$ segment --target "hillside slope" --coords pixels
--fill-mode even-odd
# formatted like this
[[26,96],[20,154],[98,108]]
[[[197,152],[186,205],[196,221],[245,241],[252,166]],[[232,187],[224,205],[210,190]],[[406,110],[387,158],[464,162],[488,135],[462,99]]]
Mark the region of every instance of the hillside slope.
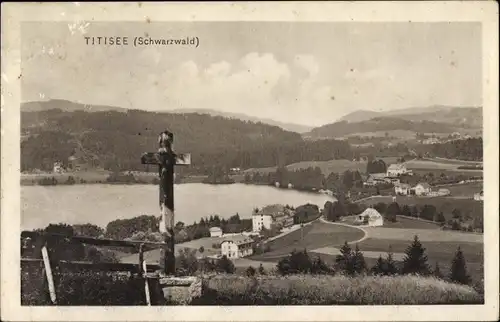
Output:
[[274,120],[265,118],[261,118],[248,115],[240,113],[233,113],[220,111],[209,109],[178,109],[169,111],[167,112],[171,113],[179,113],[181,114],[186,113],[190,113],[207,114],[213,116],[219,116],[253,122],[257,123],[259,122],[283,128],[285,130],[300,133],[304,133],[309,131],[314,127],[312,126],[298,124],[281,122]]
[[389,111],[378,111],[358,110],[344,116],[338,121],[345,121],[353,123],[366,121],[380,117],[395,117],[406,120],[415,122],[426,121],[432,121],[441,123],[452,124],[469,128],[482,128],[482,108],[470,107],[433,106],[432,107],[400,109]]
[[22,141],[21,145],[22,171],[40,169],[51,170],[54,161],[65,162],[72,155],[86,163],[107,169],[144,170],[144,166],[140,164],[140,156],[147,151],[155,151],[157,147],[157,135],[166,128],[174,133],[175,141],[175,150],[180,153],[191,153],[193,165],[188,169],[201,171],[205,173],[213,168],[274,166],[281,163],[287,164],[303,160],[326,160],[334,158],[352,157],[348,143],[331,140],[324,142],[305,142],[298,133],[286,131],[276,126],[202,114],[192,114],[158,113],[135,110],[88,112],[79,110],[70,112],[59,109],[38,112],[22,112],[21,120]]
[[355,122],[341,121],[315,128],[309,132],[302,135],[312,138],[330,138],[346,136],[359,133],[378,132],[383,132],[399,130],[412,131],[416,133],[454,133],[452,132],[463,130],[463,125],[433,121],[422,119],[414,121],[398,117],[378,117],[363,121]]

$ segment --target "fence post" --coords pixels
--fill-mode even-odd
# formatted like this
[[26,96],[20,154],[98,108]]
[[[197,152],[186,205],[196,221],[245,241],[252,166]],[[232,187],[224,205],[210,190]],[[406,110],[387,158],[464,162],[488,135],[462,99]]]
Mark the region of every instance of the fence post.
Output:
[[46,245],[44,245],[41,250],[47,279],[50,296],[52,302],[55,306],[57,303],[57,301],[55,287],[50,262]]
[[145,287],[145,292],[146,304],[151,307],[151,301],[147,271],[147,264],[145,260],[144,259],[144,244],[140,244],[139,251],[139,271],[141,275],[144,279]]

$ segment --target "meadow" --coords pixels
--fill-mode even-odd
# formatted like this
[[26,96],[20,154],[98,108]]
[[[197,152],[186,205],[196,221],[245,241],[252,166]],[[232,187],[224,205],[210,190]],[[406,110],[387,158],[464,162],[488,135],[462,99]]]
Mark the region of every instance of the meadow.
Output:
[[[472,218],[483,218],[483,202],[470,199],[461,199],[449,197],[428,197],[406,196],[397,196],[396,201],[400,206],[407,205],[411,206],[412,205],[422,206],[426,204],[435,206],[438,213],[441,211],[447,220],[452,218],[452,211],[455,209],[459,209],[462,215],[468,215]],[[376,196],[359,202],[369,206],[374,205],[380,202],[388,204],[393,202],[393,196]]]
[[458,197],[467,197],[472,199],[475,193],[477,193],[483,190],[484,186],[483,182],[473,182],[471,183],[461,184],[447,185],[442,187],[450,190],[451,196]]
[[301,250],[305,249],[309,250],[331,245],[336,245],[348,241],[354,241],[363,238],[364,232],[357,228],[338,225],[334,225],[318,221],[303,227],[302,233],[300,229],[292,232],[280,238],[267,243],[270,247],[272,251],[261,254],[251,256],[250,259],[260,261],[271,261],[276,262],[281,258],[288,256],[294,250]]
[[[342,173],[348,170],[353,171],[358,171],[362,173],[366,172],[367,165],[367,161],[355,161],[343,159],[338,160],[318,161],[304,161],[287,165],[286,168],[293,171],[301,169],[305,169],[311,167],[319,167],[324,175],[327,176],[331,173]],[[276,171],[276,167],[268,167],[266,168],[252,168],[244,171],[247,173],[259,172],[264,173],[268,173]],[[391,164],[397,162],[398,157],[383,157],[382,160],[387,164]]]
[[478,304],[483,302],[482,298],[472,287],[448,283],[431,277],[426,278],[415,276],[380,277],[364,276],[357,277],[333,276],[304,276],[300,275],[286,276],[259,276],[255,278],[230,275],[212,277],[204,282],[204,293],[202,297],[194,300],[193,305],[402,305],[435,304]]

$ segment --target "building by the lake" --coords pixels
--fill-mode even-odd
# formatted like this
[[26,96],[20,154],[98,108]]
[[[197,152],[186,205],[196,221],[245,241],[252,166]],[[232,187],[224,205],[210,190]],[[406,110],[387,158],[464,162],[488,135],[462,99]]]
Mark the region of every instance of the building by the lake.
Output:
[[260,232],[264,228],[270,230],[273,225],[281,228],[288,227],[293,225],[293,216],[294,214],[292,210],[285,207],[285,206],[277,204],[269,205],[263,208],[257,212],[254,212],[252,216],[252,227],[254,232]]
[[249,256],[253,254],[253,247],[254,240],[250,237],[240,234],[242,235],[234,235],[225,237],[221,244],[221,255],[231,259],[239,258]]

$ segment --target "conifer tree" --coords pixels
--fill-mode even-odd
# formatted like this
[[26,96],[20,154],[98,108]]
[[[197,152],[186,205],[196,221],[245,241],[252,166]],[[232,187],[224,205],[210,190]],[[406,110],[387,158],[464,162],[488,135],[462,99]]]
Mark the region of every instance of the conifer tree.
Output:
[[355,250],[353,258],[353,265],[352,263],[353,269],[355,274],[361,274],[365,272],[366,270],[366,263],[363,254],[360,250],[358,244],[356,244]]
[[438,262],[436,262],[435,267],[433,271],[434,278],[435,277],[439,279],[443,279],[443,276],[441,272],[440,267]]
[[453,260],[452,259],[452,264],[450,274],[450,280],[455,283],[465,284],[469,284],[471,281],[470,277],[467,273],[466,262],[460,247],[458,247],[458,248]]
[[386,263],[384,259],[383,259],[381,255],[379,255],[379,257],[377,260],[376,264],[372,267],[371,271],[373,275],[384,275]]
[[396,263],[393,258],[393,254],[391,249],[389,246],[389,252],[388,250],[387,256],[385,262],[386,266],[385,267],[386,269],[384,273],[386,274],[384,275],[395,275],[398,273],[398,269],[396,265]]
[[406,248],[405,253],[405,257],[403,263],[402,274],[408,274],[429,275],[430,271],[430,268],[428,264],[428,259],[425,253],[425,249],[420,242],[416,235],[411,245]]
[[345,243],[340,250],[341,254],[336,256],[336,264],[338,268],[338,270],[342,271],[346,274],[350,275],[354,274],[354,268],[352,264],[353,262],[352,257],[353,259],[353,254],[352,250],[346,241]]

